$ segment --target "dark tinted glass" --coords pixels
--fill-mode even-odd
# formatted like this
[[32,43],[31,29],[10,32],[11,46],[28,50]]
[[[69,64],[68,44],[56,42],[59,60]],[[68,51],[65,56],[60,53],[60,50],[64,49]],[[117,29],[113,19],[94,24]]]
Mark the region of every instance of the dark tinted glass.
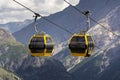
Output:
[[35,37],[31,39],[31,42],[44,42],[44,38],[42,37]]
[[72,38],[71,41],[72,42],[81,42],[85,43],[85,40],[84,36],[76,36]]

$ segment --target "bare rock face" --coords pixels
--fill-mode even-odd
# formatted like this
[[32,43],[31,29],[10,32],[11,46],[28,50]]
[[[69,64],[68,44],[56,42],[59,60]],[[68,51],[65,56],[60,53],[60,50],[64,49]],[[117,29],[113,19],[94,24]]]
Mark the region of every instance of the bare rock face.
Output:
[[0,67],[0,80],[22,80],[20,78],[13,73],[6,70]]
[[[22,66],[27,65],[26,62],[28,62],[27,59],[26,57],[26,61],[25,59],[23,63],[21,66],[17,71],[17,75],[18,74],[25,80],[74,80],[73,76],[69,73],[67,72],[65,68],[61,62],[57,60],[52,58],[46,59],[45,60],[42,64],[41,66],[36,66],[30,65],[25,67]],[[31,60],[34,60],[38,58],[34,58]],[[29,58],[28,61],[29,60],[32,58],[27,57]],[[39,62],[40,64],[42,63],[40,62]],[[32,63],[33,63],[32,61],[31,65]]]
[[7,31],[1,28],[0,29],[0,40],[4,39],[7,40],[5,39],[10,40],[8,39],[12,40],[16,40],[15,39],[10,32]]
[[5,30],[0,28],[0,66],[11,71],[15,71],[21,64],[23,60],[27,53],[27,51],[26,46],[25,46],[22,44],[16,41],[14,37],[13,37],[11,33]]

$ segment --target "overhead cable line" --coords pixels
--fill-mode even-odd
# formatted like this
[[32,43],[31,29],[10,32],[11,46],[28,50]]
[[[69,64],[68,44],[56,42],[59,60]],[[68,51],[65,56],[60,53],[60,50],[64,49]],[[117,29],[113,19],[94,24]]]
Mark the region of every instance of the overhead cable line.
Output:
[[[92,18],[90,17],[89,17],[92,21],[98,24],[105,29],[110,32],[114,35],[118,37],[120,37],[120,35],[118,35],[114,33],[103,25],[98,22]],[[67,1],[65,0],[64,0],[68,5],[69,3],[69,5],[80,13],[86,16],[84,12],[80,10]]]
[[70,34],[74,34],[72,32],[66,29],[59,25],[48,19],[39,14],[35,12],[29,8],[27,7],[15,0],[12,0],[22,6],[31,12],[32,12],[36,15],[35,16],[37,20],[37,17],[41,17],[42,18],[48,22],[54,25],[56,26],[54,27],[57,27],[69,33]]

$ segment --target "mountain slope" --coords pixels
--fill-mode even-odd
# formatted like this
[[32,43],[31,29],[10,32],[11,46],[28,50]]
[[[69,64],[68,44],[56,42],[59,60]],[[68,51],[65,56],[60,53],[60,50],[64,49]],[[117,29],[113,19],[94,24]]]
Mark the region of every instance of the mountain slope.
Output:
[[71,70],[71,72],[76,78],[76,80],[82,79],[83,80],[118,80],[120,79],[119,75],[120,71],[120,64],[119,59],[120,61],[120,56],[118,55],[120,50],[120,44],[118,45],[119,44],[115,45],[117,47],[114,47],[109,50],[107,50],[109,51],[103,54],[100,54],[100,55],[96,57],[91,57],[93,58],[85,63],[84,62],[86,61],[82,62],[85,64],[82,65],[81,63],[79,64],[75,67],[73,68],[75,69]]
[[103,68],[101,73],[99,74],[101,74],[99,78],[99,80],[102,80],[100,79],[105,80],[109,80],[107,79],[111,80],[109,79],[114,80],[119,80],[120,78],[119,73],[120,75],[120,66],[119,68],[120,64],[120,61],[119,63],[120,59],[120,56],[118,54],[120,50],[120,45],[119,45],[114,48],[111,49],[106,53],[110,53],[108,55],[109,60],[110,58],[109,62],[109,66],[104,69],[104,63],[101,67]]
[[[52,58],[40,57],[33,57],[28,54],[29,53],[27,48],[28,47],[18,42],[16,42],[16,41],[10,33],[3,29],[0,29],[0,41],[1,39],[0,46],[0,66],[1,66],[8,70],[18,74],[19,75],[25,80],[49,80],[47,79],[52,80],[73,80],[73,76],[67,72],[65,68],[62,64],[62,63],[57,60],[56,60]],[[4,31],[4,36],[3,34]],[[1,72],[0,74],[2,75]],[[12,80],[14,80],[13,78]]]
[[10,32],[7,31],[1,28],[0,29],[0,40],[4,39],[5,40],[11,40],[15,41],[15,39]]
[[[88,31],[90,32],[88,33],[92,34],[93,38],[95,42],[95,46],[97,46],[98,48],[97,48],[95,47],[95,51],[94,55],[96,55],[96,56],[102,53],[95,53],[100,50],[98,49],[99,48],[103,49],[103,50],[107,48],[109,46],[111,46],[111,44],[115,43],[117,38],[120,38],[114,35],[110,32],[109,32],[105,29],[99,25],[96,25]],[[120,29],[119,24],[120,26],[119,20],[120,22],[120,15],[119,17],[120,11],[120,6],[118,6],[116,7],[109,12],[106,16],[99,21],[98,22],[103,25],[108,29],[112,31],[119,36],[120,34]],[[63,48],[59,53],[54,56],[55,58],[59,60],[64,64],[66,68],[70,68],[68,70],[72,68],[77,64],[83,60],[85,58],[77,57],[73,57],[69,56],[70,54],[69,55],[69,50],[66,48],[67,49]]]
[[32,20],[26,20],[22,22],[11,22],[4,24],[0,24],[0,28],[3,28],[10,31],[12,33],[13,33],[20,30],[25,27],[29,24],[32,23]]
[[[42,65],[40,65],[39,64],[41,61],[39,62],[38,63],[39,66],[31,65],[24,67],[25,64],[23,64],[27,62],[25,61],[17,71],[17,74],[21,75],[21,77],[25,80],[74,80],[72,75],[68,73],[62,64],[62,63],[57,60],[50,58],[52,59],[45,59],[42,63]],[[35,59],[40,60],[37,58],[26,58],[30,61],[32,60],[30,59],[35,60]]]
[[25,45],[22,44],[16,41],[15,39],[11,34],[11,33],[3,29],[0,29],[0,66],[5,67],[3,68],[7,69],[11,71],[15,71],[21,64],[23,60],[26,56],[28,52],[28,51]]
[[7,71],[2,68],[0,68],[0,80],[21,80],[21,79],[12,73]]

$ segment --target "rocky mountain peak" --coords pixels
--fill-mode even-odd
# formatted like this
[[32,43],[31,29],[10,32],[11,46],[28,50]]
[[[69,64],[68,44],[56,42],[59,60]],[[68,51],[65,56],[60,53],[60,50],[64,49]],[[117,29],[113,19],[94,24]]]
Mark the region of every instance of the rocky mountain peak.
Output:
[[8,40],[15,40],[15,39],[12,35],[11,33],[4,29],[0,28],[0,40],[6,39],[5,40],[7,39]]

